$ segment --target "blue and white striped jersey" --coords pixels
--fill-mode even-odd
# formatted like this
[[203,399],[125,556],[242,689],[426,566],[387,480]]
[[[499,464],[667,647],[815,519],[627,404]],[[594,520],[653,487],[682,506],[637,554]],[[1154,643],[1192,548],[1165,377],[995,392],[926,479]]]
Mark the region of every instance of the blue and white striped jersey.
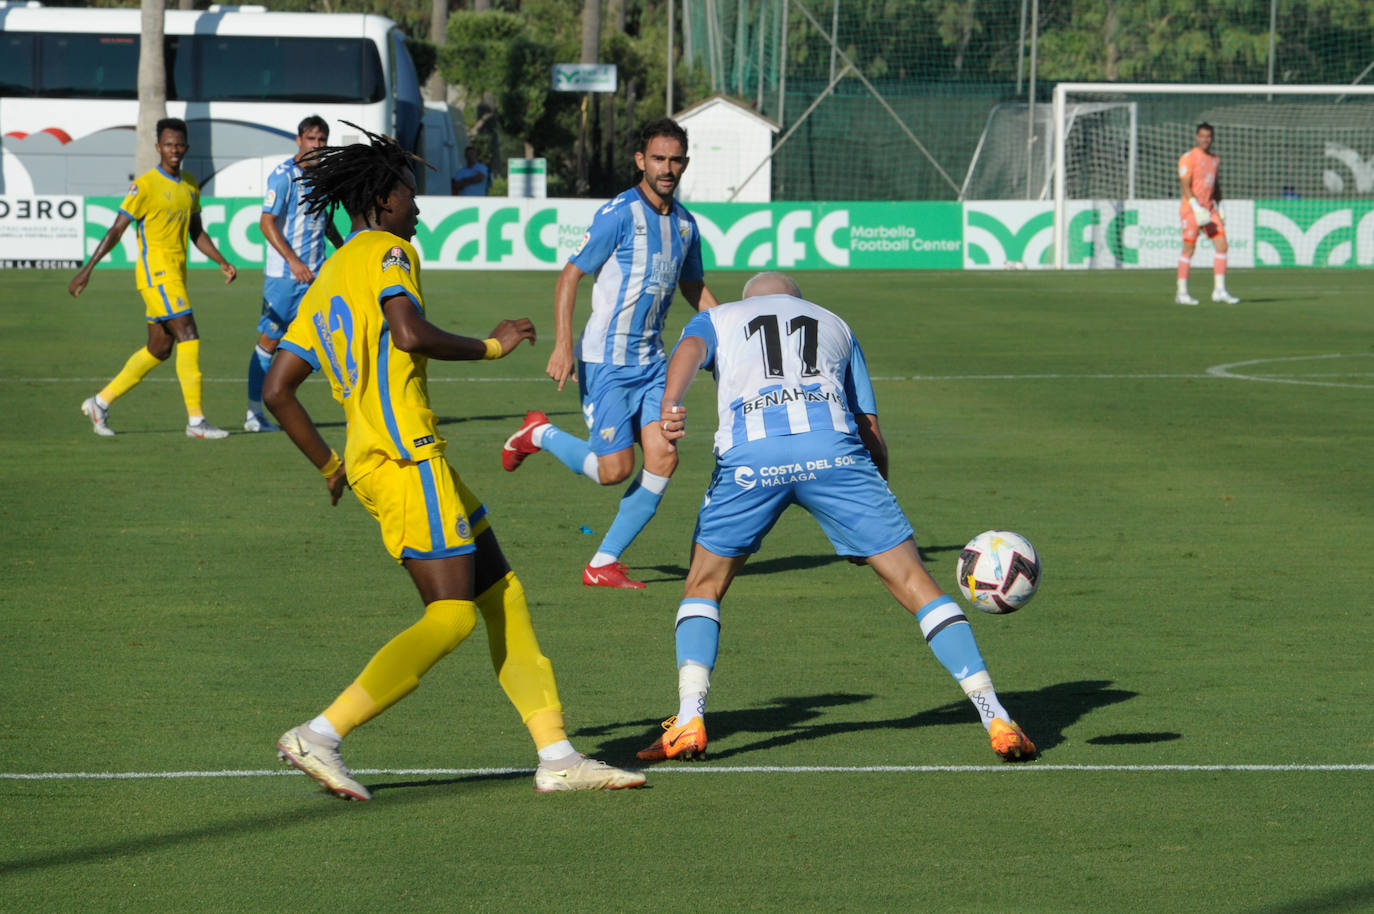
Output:
[[[268,178],[262,211],[273,215],[279,231],[304,264],[317,273],[325,259],[325,219],[323,214],[310,216],[300,198],[307,188],[297,179],[304,171],[293,158],[289,158],[274,169]],[[273,278],[291,277],[285,260],[272,245],[266,244],[265,276]]]
[[847,324],[832,312],[810,302],[779,293],[726,304],[698,313],[685,326],[682,338],[697,337],[706,344],[716,380],[719,421],[714,450],[717,457],[745,442],[817,431],[836,431],[857,435],[856,414],[876,414],[876,401],[862,350]]
[[636,186],[617,196],[597,212],[579,248],[568,260],[585,273],[596,275],[592,295],[592,311],[579,342],[578,357],[585,362],[624,365],[647,365],[665,359],[661,332],[679,280],[699,281],[704,278],[698,228],[692,216],[674,199],[669,215],[659,215]]

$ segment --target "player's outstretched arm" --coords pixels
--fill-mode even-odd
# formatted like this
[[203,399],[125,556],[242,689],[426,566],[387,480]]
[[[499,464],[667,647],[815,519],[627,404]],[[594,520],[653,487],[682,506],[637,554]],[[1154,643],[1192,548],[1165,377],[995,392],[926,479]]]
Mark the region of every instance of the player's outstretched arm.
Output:
[[220,271],[224,276],[226,285],[235,280],[237,273],[236,268],[224,258],[215,245],[213,241],[205,231],[199,213],[194,213],[190,218],[188,226],[189,236],[197,248],[219,266]]
[[311,365],[299,356],[285,349],[279,349],[264,381],[263,400],[289,438],[324,476],[332,504],[337,503],[347,483],[345,469],[342,462],[324,440],[297,396],[298,388],[312,372]]
[[546,366],[546,375],[557,382],[557,389],[561,392],[569,379],[576,381],[576,361],[574,355],[574,340],[573,321],[578,285],[586,273],[572,263],[567,263],[560,273],[555,286],[555,337],[553,349]]
[[73,297],[79,296],[88,284],[90,275],[95,265],[111,250],[118,244],[126,228],[132,222],[131,217],[121,211],[110,228],[101,239],[91,257],[70,282],[68,288],[69,294]]
[[394,295],[382,302],[382,309],[387,319],[394,345],[405,352],[445,361],[465,361],[500,358],[508,354],[524,341],[534,344],[536,336],[534,325],[526,318],[500,321],[489,339],[495,340],[495,346],[490,351],[485,340],[448,333],[429,322],[406,295]]

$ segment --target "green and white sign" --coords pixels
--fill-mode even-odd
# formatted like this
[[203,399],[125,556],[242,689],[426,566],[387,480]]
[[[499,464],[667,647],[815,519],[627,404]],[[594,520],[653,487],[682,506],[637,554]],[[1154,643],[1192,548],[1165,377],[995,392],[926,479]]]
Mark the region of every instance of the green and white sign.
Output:
[[547,160],[543,158],[510,158],[507,165],[508,187],[508,196],[520,198],[535,198],[542,199],[547,197]]
[[569,92],[598,92],[613,93],[617,91],[617,68],[615,64],[567,63],[553,65],[553,90]]
[[[690,206],[702,235],[704,264],[707,270],[932,269],[1049,269],[1053,263],[1053,211],[1050,202],[1006,201],[971,203],[701,203]],[[601,201],[579,199],[424,197],[414,242],[427,269],[558,270],[578,247]],[[1230,267],[1374,267],[1374,201],[1257,200],[1224,203]],[[1174,268],[1182,245],[1177,200],[1148,201],[1074,201],[1067,206],[1066,261],[1070,269]],[[266,245],[258,226],[262,202],[255,198],[206,198],[202,203],[202,223],[217,246],[236,266],[262,267]],[[83,205],[84,213],[75,219],[85,230],[62,258],[83,259],[91,254],[117,214],[120,197],[62,198],[62,213]],[[136,262],[136,238],[130,230],[101,265],[126,268]],[[1215,248],[1202,235],[1193,258],[1196,266],[1210,267]],[[192,246],[189,263],[197,268],[214,266]],[[346,233],[347,220],[340,212],[336,219]]]
[[962,263],[961,208],[958,203],[855,203],[694,204],[690,207],[702,235],[705,269],[823,269],[846,268],[879,269],[958,269]]

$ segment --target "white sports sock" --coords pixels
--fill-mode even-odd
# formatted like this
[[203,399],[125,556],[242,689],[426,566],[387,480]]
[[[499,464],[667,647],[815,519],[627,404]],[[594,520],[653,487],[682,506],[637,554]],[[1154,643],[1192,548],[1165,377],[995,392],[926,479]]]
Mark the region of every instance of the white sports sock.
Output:
[[593,557],[589,563],[590,566],[594,568],[604,567],[618,561],[618,556],[611,555],[607,553],[598,551]]
[[703,717],[710,686],[710,678],[711,670],[702,664],[692,661],[686,661],[679,669],[679,690],[680,704],[677,716],[678,725],[684,725],[694,717]]
[[[537,750],[541,763],[572,763],[568,759],[575,761],[579,756],[569,740],[564,739]],[[562,764],[558,766],[551,766],[558,770],[567,767],[567,764]]]
[[332,724],[322,713],[307,724],[307,729],[320,738],[319,742],[335,747],[339,745],[342,738],[337,732]]
[[1010,723],[1011,718],[998,699],[989,674],[985,670],[958,681],[966,696],[973,702],[986,731],[994,719],[1001,719]]

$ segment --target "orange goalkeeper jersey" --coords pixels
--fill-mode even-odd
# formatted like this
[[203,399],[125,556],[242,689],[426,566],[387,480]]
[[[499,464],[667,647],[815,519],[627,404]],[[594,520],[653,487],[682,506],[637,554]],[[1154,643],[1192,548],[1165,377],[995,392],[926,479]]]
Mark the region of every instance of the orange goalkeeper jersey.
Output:
[[1211,208],[1213,203],[1214,191],[1217,176],[1219,157],[1195,147],[1179,158],[1178,169],[1180,178],[1188,178],[1192,196],[1204,207]]

